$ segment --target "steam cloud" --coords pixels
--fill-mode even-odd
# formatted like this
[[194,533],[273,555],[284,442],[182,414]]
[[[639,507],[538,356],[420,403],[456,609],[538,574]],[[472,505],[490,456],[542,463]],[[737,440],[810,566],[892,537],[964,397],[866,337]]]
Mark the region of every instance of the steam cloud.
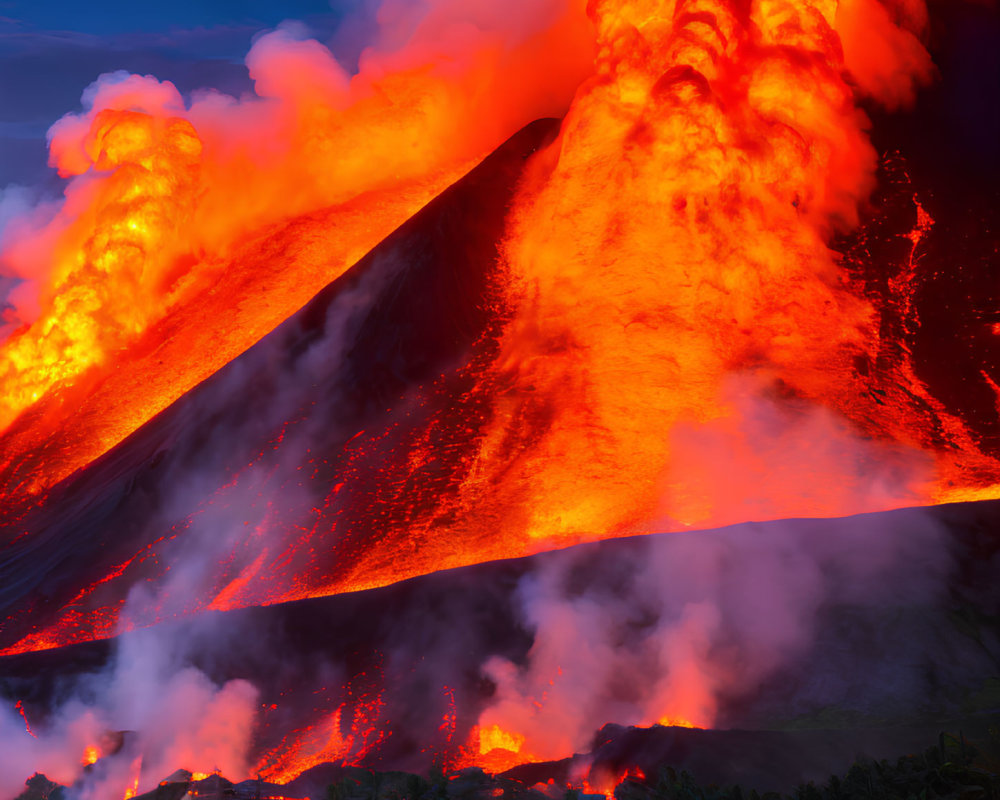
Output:
[[[121,72],[102,75],[82,94],[83,112],[67,114],[49,129],[50,164],[69,180],[61,208],[25,209],[9,226],[0,255],[3,272],[30,283],[11,299],[18,323],[32,322],[42,302],[67,279],[59,262],[95,233],[93,211],[105,202],[113,173],[149,167],[150,145],[162,154],[162,143],[154,141],[113,153],[109,145],[118,112],[131,111],[157,119],[187,119],[202,148],[193,161],[199,214],[160,220],[184,239],[177,253],[223,252],[239,234],[278,219],[335,203],[379,187],[427,176],[449,164],[464,164],[482,156],[517,128],[540,116],[563,114],[577,84],[589,71],[590,36],[581,3],[562,0],[535,2],[467,4],[441,1],[421,4],[386,2],[378,5],[375,30],[360,56],[356,74],[349,74],[331,51],[298,23],[288,23],[257,38],[245,58],[257,95],[237,99],[207,88],[185,99],[169,81]],[[560,57],[541,69],[557,37]],[[140,288],[145,291],[163,291],[154,281]]]
[[[72,800],[92,800],[123,795],[138,777],[140,792],[149,790],[180,766],[208,773],[217,768],[229,776],[246,776],[246,760],[257,709],[257,691],[244,680],[232,680],[218,687],[203,672],[186,664],[189,647],[176,635],[179,629],[163,627],[126,634],[116,641],[116,656],[106,671],[85,677],[64,691],[69,698],[43,726],[36,724],[32,728],[38,739],[25,736],[25,721],[5,708],[0,711],[0,736],[5,744],[0,755],[0,799],[9,800],[22,792],[27,769],[38,771],[55,781],[72,787]],[[86,747],[96,747],[103,758],[91,772],[83,773],[82,762]],[[114,754],[114,734],[127,731],[120,753]]]
[[[932,603],[941,595],[950,566],[938,524],[914,513],[906,526],[879,516],[859,517],[821,527],[803,520],[741,525],[708,534],[681,534],[651,537],[629,557],[610,561],[581,555],[547,562],[547,568],[522,580],[518,591],[522,610],[536,637],[525,664],[494,658],[485,672],[497,685],[494,703],[479,718],[480,727],[496,725],[525,736],[521,755],[550,760],[588,750],[595,728],[606,720],[626,725],[679,724],[726,726],[726,703],[744,696],[756,697],[764,684],[784,669],[795,675],[814,644],[820,615],[832,606],[873,604],[885,609]],[[828,657],[824,667],[797,696],[798,707],[786,702],[780,710],[784,720],[836,703],[846,708],[860,685],[878,685],[883,692],[906,694],[921,667],[916,662],[909,667],[915,675],[893,674],[871,683],[868,676],[885,671],[877,653],[842,652]]]

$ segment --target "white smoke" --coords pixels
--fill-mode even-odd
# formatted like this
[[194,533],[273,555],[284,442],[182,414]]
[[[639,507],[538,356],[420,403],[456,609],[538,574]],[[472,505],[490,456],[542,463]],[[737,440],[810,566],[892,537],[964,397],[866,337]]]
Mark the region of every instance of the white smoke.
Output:
[[[43,724],[32,725],[36,739],[28,734],[24,720],[8,709],[0,709],[0,800],[11,800],[23,790],[25,780],[36,771],[61,784],[73,787],[70,796],[76,800],[90,800],[123,795],[138,776],[140,792],[152,789],[164,777],[180,767],[207,773],[217,769],[230,776],[246,777],[248,752],[257,706],[257,691],[245,680],[231,680],[220,686],[187,662],[187,648],[177,628],[164,627],[125,634],[117,640],[115,658],[105,671],[80,678],[69,693],[71,697]],[[103,758],[94,769],[84,770],[83,757],[87,747],[96,747]],[[115,733],[128,731],[121,754],[109,753]]]
[[[914,512],[906,516],[878,515],[856,517],[834,522],[788,521],[741,525],[715,532],[655,536],[634,545],[630,557],[601,560],[582,547],[579,555],[552,559],[544,570],[523,579],[519,592],[523,613],[536,634],[525,664],[496,659],[485,670],[497,686],[495,701],[480,717],[479,726],[496,725],[525,736],[522,754],[545,760],[585,751],[596,728],[606,722],[633,725],[670,724],[725,725],[725,699],[756,694],[768,679],[801,663],[814,644],[821,612],[828,607],[850,605],[877,606],[885,610],[932,601],[942,593],[950,563],[943,547],[940,527],[925,514]],[[843,701],[833,683],[865,682],[866,658],[877,659],[875,653],[831,666],[822,686],[809,687],[797,702]],[[793,701],[782,710],[791,717],[798,711]]]

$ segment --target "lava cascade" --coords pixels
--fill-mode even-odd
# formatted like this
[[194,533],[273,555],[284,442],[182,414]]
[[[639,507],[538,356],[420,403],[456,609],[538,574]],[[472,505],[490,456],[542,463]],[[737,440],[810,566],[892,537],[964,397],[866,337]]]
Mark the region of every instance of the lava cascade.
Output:
[[[488,390],[494,394],[497,419],[467,484],[469,496],[523,510],[511,518],[512,534],[549,541],[782,516],[832,515],[961,497],[963,490],[994,491],[998,465],[979,450],[972,436],[929,395],[903,354],[887,363],[874,306],[854,292],[827,243],[832,232],[856,225],[858,205],[871,189],[876,159],[845,73],[837,30],[838,3],[592,3],[599,41],[596,74],[578,93],[561,134],[514,212],[505,252],[521,304]],[[519,432],[544,419],[544,440],[524,447]],[[911,235],[915,251],[931,220],[921,213]],[[896,290],[905,296],[905,274]]]
[[[513,213],[504,250],[519,305],[485,389],[496,412],[463,488],[465,508],[493,505],[500,536],[541,548],[592,538],[766,518],[837,515],[996,494],[998,464],[917,377],[904,346],[880,341],[879,309],[856,291],[829,244],[832,234],[857,225],[859,206],[871,190],[876,159],[856,97],[875,82],[869,62],[852,83],[837,25],[847,18],[851,47],[860,3],[691,2],[590,3],[599,41],[596,74],[578,92],[557,143],[534,166]],[[562,707],[546,691],[486,710],[480,730],[503,731],[516,750],[554,757],[575,745],[562,739]],[[653,700],[641,725],[671,718],[706,728],[714,722],[706,671],[693,654],[688,668],[678,667],[663,695]],[[906,71],[895,91],[881,84],[870,90],[890,104],[900,101],[926,64],[911,48],[880,53]],[[906,306],[921,238],[934,223],[916,198],[908,264],[894,285],[896,304]],[[694,616],[675,648],[694,647],[711,624]],[[887,22],[880,5],[871,26]],[[885,34],[909,43],[903,30]]]

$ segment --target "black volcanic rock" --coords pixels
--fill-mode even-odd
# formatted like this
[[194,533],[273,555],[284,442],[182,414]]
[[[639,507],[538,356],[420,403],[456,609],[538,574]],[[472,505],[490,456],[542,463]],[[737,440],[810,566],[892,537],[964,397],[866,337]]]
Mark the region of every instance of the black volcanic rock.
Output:
[[[545,119],[523,129],[458,183],[438,197],[270,335],[150,421],[109,452],[53,489],[43,506],[0,533],[5,545],[0,562],[0,650],[63,617],[62,642],[113,634],[115,612],[133,585],[140,582],[174,598],[171,603],[131,603],[133,621],[160,619],[202,608],[245,568],[262,558],[252,593],[235,604],[270,602],[302,588],[367,579],[360,561],[384,549],[384,562],[398,558],[400,549],[420,552],[419,542],[400,543],[414,520],[432,511],[459,479],[461,458],[475,440],[468,432],[483,423],[483,409],[459,399],[474,385],[469,363],[491,357],[505,313],[498,288],[503,278],[497,256],[507,210],[527,157],[554,137],[559,122]],[[435,458],[415,470],[410,463],[414,447],[425,447],[429,421],[435,420]],[[172,592],[167,584],[184,571],[184,589]],[[254,533],[266,527],[266,543]]]
[[64,800],[66,788],[48,779],[45,775],[37,773],[26,781],[25,786],[25,790],[22,794],[18,796],[17,800]]
[[[1000,502],[890,512],[840,520],[803,520],[743,525],[717,531],[611,540],[526,558],[440,572],[374,590],[221,613],[206,613],[139,633],[162,638],[217,683],[239,677],[253,682],[267,711],[261,716],[252,759],[275,748],[289,731],[315,725],[346,703],[344,731],[357,710],[376,698],[384,711],[375,717],[355,716],[373,727],[360,765],[424,773],[463,743],[496,689],[483,667],[495,656],[524,666],[536,637],[519,594],[525,583],[558,572],[594,586],[610,576],[629,575],[639,564],[691,557],[693,547],[741,555],[729,569],[751,573],[777,549],[847,538],[853,548],[877,533],[898,539],[901,550],[870,580],[894,585],[893,594],[831,596],[815,616],[809,647],[774,668],[765,682],[733,687],[721,694],[718,725],[734,732],[658,728],[643,732],[611,725],[580,746],[613,771],[629,760],[672,761],[704,780],[762,783],[768,774],[782,786],[846,769],[857,753],[883,757],[933,742],[938,730],[964,726],[967,732],[1000,708],[1000,697],[988,690],[1000,677],[1000,595],[994,571],[1000,550]],[[37,728],[80,680],[113,664],[119,652],[117,641],[103,641],[0,659],[0,696],[21,700]],[[942,536],[930,551],[920,537],[928,525]],[[940,583],[929,592],[924,571],[939,575]],[[535,765],[524,768],[534,776],[553,773]]]

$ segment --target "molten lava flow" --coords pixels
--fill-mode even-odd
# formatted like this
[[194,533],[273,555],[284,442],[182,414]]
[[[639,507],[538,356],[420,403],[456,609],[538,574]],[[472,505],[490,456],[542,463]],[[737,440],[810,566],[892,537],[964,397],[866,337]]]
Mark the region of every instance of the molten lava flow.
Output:
[[[590,4],[599,39],[597,73],[577,94],[558,143],[540,158],[514,212],[506,253],[520,307],[507,332],[496,372],[484,380],[483,391],[493,397],[494,417],[466,483],[464,508],[491,507],[510,541],[537,540],[538,548],[595,537],[774,517],[842,515],[940,499],[955,485],[995,494],[1000,472],[956,419],[932,401],[902,352],[886,363],[873,306],[852,290],[827,243],[831,232],[857,223],[857,205],[871,189],[876,160],[844,71],[834,2],[758,1],[749,7],[711,0],[652,3],[604,2]],[[918,217],[913,248],[930,220]]]
[[[367,676],[363,673],[344,688],[345,700],[331,712],[324,712],[316,716],[317,722],[307,727],[293,730],[286,734],[278,745],[267,752],[261,754],[251,772],[275,783],[286,783],[311,768],[323,763],[338,762],[349,766],[358,764],[391,733],[386,731],[387,722],[382,718],[384,706],[381,686],[371,689],[364,680]],[[316,692],[318,702],[326,690],[322,689]],[[346,734],[344,729],[349,719]]]
[[[70,182],[63,207],[45,227],[24,225],[0,257],[17,277],[49,276],[37,299],[40,313],[32,315],[29,302],[15,310],[14,322],[24,322],[0,347],[0,431],[11,426],[0,444],[0,494],[7,512],[98,456],[275,327],[516,128],[543,113],[561,112],[586,69],[591,38],[578,2],[555,0],[510,19],[465,20],[461,9],[441,8],[413,19],[405,8],[386,9],[380,18],[384,37],[362,56],[360,72],[351,78],[322,45],[281,29],[258,38],[246,60],[259,96],[243,101],[206,93],[187,105],[173,86],[146,76],[105,75],[85,93],[86,111],[64,117],[51,129],[51,161]],[[561,58],[525,91],[523,73],[553,59],[554,42],[560,42]]]
[[468,743],[462,750],[463,756],[459,760],[457,767],[477,766],[492,774],[498,774],[519,765],[538,761],[539,759],[523,749],[526,737],[518,733],[505,730],[496,724],[481,726],[473,726]]
[[659,724],[666,727],[698,728],[699,726],[684,718],[678,717],[665,716],[658,720]]
[[[430,571],[621,534],[790,516],[835,516],[923,501],[992,495],[998,466],[920,382],[901,343],[883,336],[878,310],[850,282],[827,243],[832,231],[855,223],[858,203],[870,188],[875,159],[843,70],[832,3],[758,2],[747,17],[739,5],[691,1],[656,5],[594,4],[600,46],[597,73],[579,92],[557,142],[531,162],[505,244],[512,316],[498,347],[460,373],[462,397],[412,430],[401,415],[316,452],[307,412],[280,425],[249,464],[233,465],[168,534],[118,560],[106,576],[61,599],[55,616],[5,643],[4,655],[112,635],[128,588],[139,580],[168,589],[187,528],[230,529],[196,588],[131,609],[137,626],[153,624],[173,615],[267,604],[383,585]],[[137,371],[122,370],[93,390],[74,418],[117,426],[149,398],[154,406],[190,377],[190,352],[233,355],[212,322],[249,319],[223,310],[233,295],[220,289],[203,302],[187,304],[146,333],[154,340]],[[247,243],[236,259],[279,284],[280,274],[311,270],[332,245],[323,229],[340,211],[300,218]],[[930,218],[916,205],[908,266],[893,286],[901,316]],[[23,440],[32,457],[12,467],[19,480],[60,461],[64,437],[32,444]],[[451,388],[446,377],[400,401],[418,405]],[[652,708],[647,723],[668,715],[710,725],[710,714]],[[256,285],[238,272],[235,287]]]
[[140,754],[134,758],[130,766],[130,772],[132,777],[124,793],[124,800],[130,800],[138,795],[139,791],[139,786],[142,768],[142,758]]
[[159,317],[171,287],[170,272],[179,253],[175,249],[179,232],[188,227],[197,188],[201,143],[191,123],[179,118],[159,118],[135,112],[103,110],[95,116],[85,143],[95,170],[107,173],[88,210],[87,218],[78,221],[73,235],[58,255],[45,311],[29,330],[16,335],[0,352],[0,383],[3,387],[0,429],[57,383],[73,378],[89,366],[101,363],[122,343],[127,342]]
[[[511,313],[493,361],[472,366],[465,417],[448,407],[415,433],[396,421],[343,438],[340,453],[307,453],[284,472],[277,453],[303,420],[287,421],[250,464],[228,465],[227,480],[178,527],[68,598],[55,617],[5,649],[3,655],[112,635],[129,581],[169,585],[170,542],[202,517],[208,529],[240,525],[194,593],[165,592],[130,610],[145,624],[204,609],[225,610],[377,586],[424,572],[605,537],[774,517],[843,515],[932,500],[995,496],[1000,469],[916,375],[903,339],[885,341],[880,308],[856,290],[829,244],[834,233],[854,226],[877,165],[854,90],[900,99],[884,85],[901,68],[910,87],[924,60],[857,65],[858,13],[871,3],[828,0],[596,0],[589,5],[599,44],[595,73],[579,90],[556,143],[531,161],[503,243]],[[88,173],[86,212],[59,220],[55,278],[38,320],[11,339],[0,354],[10,417],[25,409],[2,440],[3,491],[13,498],[36,494],[105,450],[270,329],[496,141],[481,132],[456,155],[430,144],[478,104],[458,102],[437,72],[407,67],[364,85],[361,93],[323,57],[318,79],[282,81],[263,66],[281,37],[254,49],[259,93],[275,97],[289,91],[288,149],[275,159],[228,151],[207,107],[180,108],[173,99],[141,112],[109,95],[53,137],[64,172]],[[272,780],[286,780],[323,761],[359,762],[381,739],[380,700],[326,704],[319,723],[289,732],[255,767]],[[572,750],[556,725],[492,711],[475,730],[470,759],[496,768]],[[715,706],[699,652],[683,662],[643,714],[645,724],[712,725]],[[908,266],[891,286],[902,320],[915,320],[910,295],[923,239],[934,223],[916,200]],[[348,511],[380,535],[351,551]],[[310,188],[289,207],[272,204],[300,180]],[[322,487],[304,511],[297,490],[314,478]],[[106,289],[111,272],[136,290],[121,297]],[[688,620],[695,634],[710,624],[694,607]],[[417,491],[447,472],[442,492]],[[308,62],[319,51],[295,45],[289,48]],[[330,171],[332,190],[308,176]],[[258,293],[274,303],[244,309]],[[884,55],[914,55],[909,43]]]
[[[597,73],[577,94],[557,144],[539,158],[515,209],[505,250],[519,306],[506,332],[495,372],[483,378],[482,391],[493,399],[494,417],[463,487],[462,510],[485,508],[498,537],[539,549],[592,538],[777,517],[844,515],[962,496],[955,489],[997,496],[1000,467],[918,379],[905,347],[882,342],[877,307],[855,290],[828,244],[833,233],[857,224],[857,208],[871,190],[876,160],[844,69],[836,2],[759,0],[748,5],[711,0],[633,3],[607,0],[589,5],[598,33]],[[715,698],[699,647],[713,624],[691,607],[690,634],[681,638],[664,691],[652,699],[638,724],[677,719],[703,727],[714,724]],[[524,736],[523,746],[548,758],[580,744],[566,741],[558,710],[546,717],[545,697],[535,697],[537,715],[523,702],[499,702],[479,719]],[[894,292],[910,292],[920,243],[933,222],[917,202],[908,263]],[[901,316],[914,316],[901,300]]]

